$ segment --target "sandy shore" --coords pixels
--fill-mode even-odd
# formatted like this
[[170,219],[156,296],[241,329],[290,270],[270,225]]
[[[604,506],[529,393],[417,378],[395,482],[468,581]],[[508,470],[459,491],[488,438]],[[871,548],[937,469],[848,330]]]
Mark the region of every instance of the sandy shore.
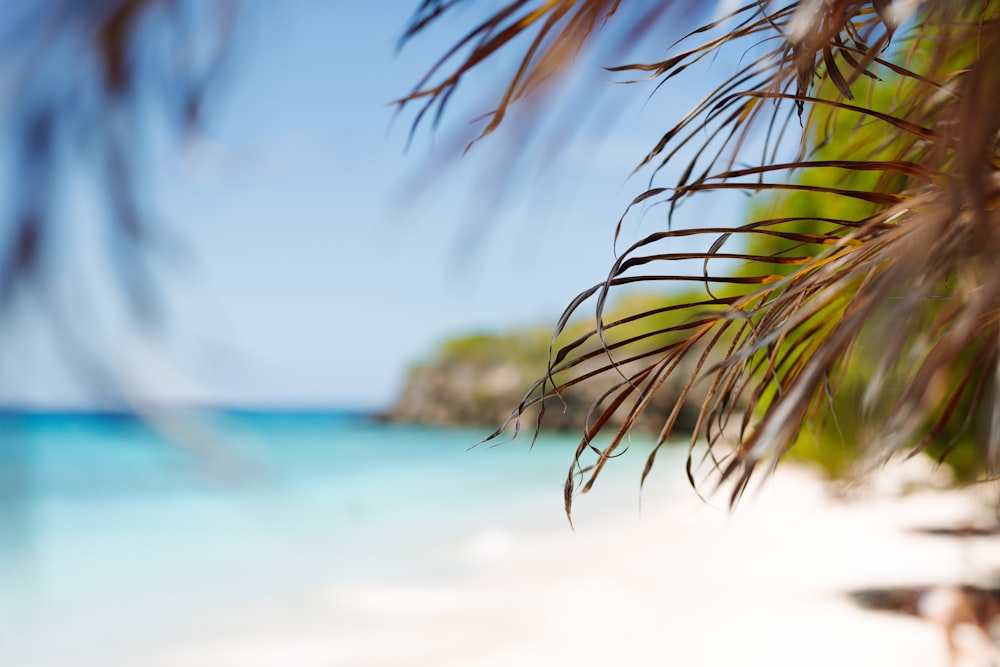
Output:
[[[633,495],[580,501],[595,511],[583,514],[574,533],[561,522],[549,526],[514,517],[427,553],[397,553],[396,558],[412,560],[412,568],[391,577],[319,583],[309,593],[272,601],[231,618],[229,629],[143,657],[143,665],[168,665],[316,667],[630,665],[823,665],[940,667],[947,663],[943,637],[930,623],[915,617],[860,609],[844,594],[865,587],[987,582],[1000,566],[1000,540],[995,537],[957,538],[927,534],[923,529],[990,522],[981,491],[919,491],[902,497],[872,492],[865,497],[839,501],[810,473],[787,464],[759,491],[748,496],[734,514],[701,502],[690,492],[661,496],[647,493],[640,516]],[[981,665],[985,649],[971,630],[959,637],[965,649],[964,665]]]

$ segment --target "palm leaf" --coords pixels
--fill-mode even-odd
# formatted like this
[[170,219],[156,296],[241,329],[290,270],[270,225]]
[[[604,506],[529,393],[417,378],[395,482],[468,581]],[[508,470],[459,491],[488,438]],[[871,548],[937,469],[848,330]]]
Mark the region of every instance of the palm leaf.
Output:
[[[825,2],[750,2],[728,16],[689,32],[678,44],[705,39],[659,61],[609,65],[608,70],[664,89],[694,64],[727,48],[743,48],[757,55],[721,81],[639,159],[637,169],[651,169],[650,186],[630,205],[668,204],[665,226],[622,251],[603,282],[584,291],[568,306],[556,326],[549,367],[511,416],[512,422],[581,383],[617,378],[590,409],[566,485],[567,514],[575,494],[589,489],[628,436],[629,430],[669,379],[681,374],[681,400],[698,387],[704,391],[687,474],[694,484],[694,444],[708,441],[707,458],[736,501],[761,463],[775,464],[812,420],[826,418],[853,354],[878,360],[858,411],[871,423],[870,452],[879,459],[919,449],[951,429],[977,426],[969,415],[981,408],[989,414],[979,463],[987,476],[1000,467],[1000,285],[991,272],[1000,252],[1000,118],[987,111],[1000,94],[1000,3],[925,1],[914,16],[899,17],[897,3],[829,0]],[[431,74],[453,67],[437,84],[427,79],[398,104],[423,103],[416,121],[435,104],[440,113],[460,80],[525,32],[534,36],[482,134],[496,130],[510,105],[539,86],[600,35],[603,22],[636,21],[644,15],[633,3],[516,1],[473,30],[460,43],[479,42],[464,59],[449,51]],[[706,192],[737,190],[778,202],[794,200],[821,214],[763,216],[734,226],[677,228],[672,219],[676,208]],[[702,284],[704,295],[606,322],[607,303],[625,286]],[[571,319],[592,307],[595,325],[590,335],[560,340]],[[643,474],[644,480],[676,423],[680,402],[661,418],[663,426]],[[703,240],[706,252],[679,252],[661,249],[690,236]],[[652,325],[665,308],[689,314],[684,322],[663,329]],[[615,338],[618,328],[635,321],[652,323],[644,335]],[[675,183],[658,182],[681,155],[690,156]],[[710,270],[717,260],[743,263],[735,274]],[[750,164],[749,137],[763,138],[759,162]],[[700,259],[702,274],[691,276],[677,263]],[[415,31],[425,27],[426,10],[415,19]],[[597,436],[609,428],[609,442],[597,446]],[[665,13],[673,3],[660,2],[656,12]],[[770,251],[753,250],[766,240]]]

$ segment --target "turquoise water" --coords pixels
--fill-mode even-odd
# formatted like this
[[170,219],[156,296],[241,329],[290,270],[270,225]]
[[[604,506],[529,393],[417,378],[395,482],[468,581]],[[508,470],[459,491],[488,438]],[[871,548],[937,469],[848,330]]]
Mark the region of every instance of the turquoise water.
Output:
[[[317,581],[333,582],[455,579],[468,564],[449,547],[495,531],[570,531],[562,512],[562,485],[577,439],[547,435],[529,450],[529,437],[496,447],[472,447],[487,431],[472,429],[447,430],[377,423],[359,414],[213,414],[144,422],[133,418],[98,416],[11,416],[3,418],[0,530],[0,665],[113,664],[117,646],[157,646],[191,637],[279,598],[297,599]],[[638,501],[637,479],[643,456],[630,456],[617,467],[628,480],[619,491]]]

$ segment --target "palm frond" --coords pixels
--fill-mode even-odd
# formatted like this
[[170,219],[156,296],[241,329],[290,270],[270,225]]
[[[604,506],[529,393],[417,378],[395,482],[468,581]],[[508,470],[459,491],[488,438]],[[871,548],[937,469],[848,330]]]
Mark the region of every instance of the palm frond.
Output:
[[0,308],[8,305],[22,286],[43,284],[49,279],[61,233],[51,212],[65,185],[65,174],[76,170],[91,179],[108,212],[111,267],[134,315],[142,322],[153,316],[157,307],[153,279],[144,263],[144,253],[160,249],[163,225],[153,224],[143,198],[142,176],[145,145],[140,127],[154,118],[168,136],[181,138],[196,130],[201,122],[206,92],[229,53],[230,37],[237,17],[233,0],[200,3],[157,0],[96,0],[84,3],[67,0],[51,0],[9,7],[0,33],[0,50],[3,54],[5,82],[10,88],[0,108],[13,130],[12,167],[19,177],[12,203],[4,257],[0,258]]
[[[869,423],[867,450],[878,459],[921,448],[951,429],[982,428],[981,465],[984,475],[1000,470],[1000,288],[991,271],[1000,253],[1000,117],[990,111],[1000,92],[1000,3],[925,1],[909,17],[900,15],[907,2],[803,1],[786,3],[750,2],[726,17],[691,32],[678,43],[703,42],[656,62],[640,62],[608,67],[663,89],[695,63],[732,44],[758,55],[734,70],[661,137],[636,166],[650,171],[650,186],[631,206],[666,203],[665,229],[648,235],[621,252],[604,281],[579,294],[558,321],[548,369],[513,413],[512,420],[595,377],[618,378],[590,409],[566,486],[567,514],[576,491],[587,492],[667,380],[680,378],[679,402],[667,415],[642,479],[674,429],[680,404],[699,386],[702,410],[691,442],[690,479],[696,442],[707,439],[712,464],[737,499],[760,464],[775,464],[812,420],[825,418],[854,355],[875,360],[868,386],[854,408]],[[609,20],[635,21],[643,12],[627,2],[512,2],[461,40],[474,48],[438,84],[426,79],[401,105],[419,101],[440,113],[462,78],[526,30],[536,35],[482,134],[495,130],[510,105],[559,68]],[[676,208],[705,193],[728,190],[747,192],[781,206],[793,201],[804,212],[761,216],[731,227],[675,228]],[[702,295],[665,306],[688,317],[664,329],[653,324],[662,307],[640,311],[625,320],[652,323],[645,335],[616,339],[623,320],[605,322],[606,304],[623,286],[640,284],[653,286],[702,285]],[[556,343],[569,321],[589,307],[597,323],[589,336]],[[689,236],[703,239],[706,252],[674,252],[670,245]],[[675,183],[657,183],[682,154],[688,160]],[[428,2],[413,26],[420,31],[424,17],[447,6]],[[680,263],[700,259],[703,272],[692,276]],[[722,260],[743,264],[737,271],[710,269]],[[453,49],[430,74],[437,75],[458,54]],[[596,437],[615,423],[608,442],[598,445]]]

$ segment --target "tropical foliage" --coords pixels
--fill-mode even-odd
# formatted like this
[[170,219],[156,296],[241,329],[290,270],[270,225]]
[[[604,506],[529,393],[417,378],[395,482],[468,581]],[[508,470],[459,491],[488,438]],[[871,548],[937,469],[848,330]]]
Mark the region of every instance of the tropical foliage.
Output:
[[[758,0],[691,31],[657,61],[610,63],[610,72],[647,81],[663,94],[686,69],[729,48],[747,55],[637,162],[651,173],[651,185],[633,204],[661,203],[668,214],[663,227],[621,251],[603,282],[584,291],[567,307],[556,333],[582,308],[593,307],[597,324],[588,335],[552,347],[548,368],[512,416],[515,421],[531,405],[555,400],[571,383],[601,374],[618,380],[591,408],[566,486],[567,512],[575,493],[589,489],[666,380],[683,372],[685,393],[701,382],[708,386],[692,446],[701,438],[736,501],[759,466],[776,464],[808,425],[830,417],[831,405],[851,393],[855,442],[877,461],[928,447],[964,432],[976,435],[979,472],[994,475],[1000,462],[1000,287],[991,270],[1000,254],[998,134],[1000,119],[991,109],[1000,95],[1000,8],[996,2],[807,0],[785,3]],[[605,35],[668,34],[667,21],[695,3],[612,0],[516,0],[476,24],[399,105],[417,107],[416,124],[429,113],[439,119],[464,78],[513,48],[520,62],[485,119],[483,137],[498,129],[517,101],[555,89],[548,84]],[[620,323],[603,314],[611,293],[635,284],[691,283],[679,267],[691,258],[701,261],[703,294],[668,306],[695,313],[679,325],[663,328],[657,319],[665,308],[636,311],[627,321],[643,323],[656,340],[614,337]],[[793,205],[725,226],[674,228],[671,217],[678,207],[712,192],[733,190],[795,199]],[[423,0],[407,34],[417,35],[463,1]],[[702,238],[704,251],[679,253],[671,248],[678,238]],[[592,362],[598,352],[603,361],[594,371],[566,381],[564,371]],[[663,414],[659,443],[667,442],[677,419],[677,410]],[[869,377],[851,377],[851,357],[872,361]],[[593,443],[615,415],[626,415],[601,447]],[[677,181],[663,183],[665,167],[687,161]]]

